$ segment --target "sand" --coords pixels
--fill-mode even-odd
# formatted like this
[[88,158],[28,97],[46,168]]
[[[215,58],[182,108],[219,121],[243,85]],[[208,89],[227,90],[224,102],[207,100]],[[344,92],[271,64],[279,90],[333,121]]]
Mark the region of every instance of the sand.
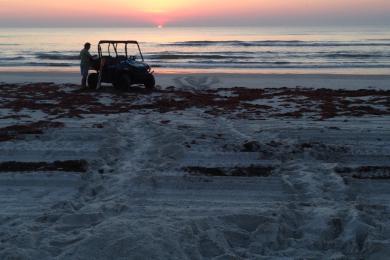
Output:
[[[390,75],[378,75],[318,74],[266,74],[256,74],[200,73],[190,73],[184,72],[182,73],[156,73],[157,83],[163,87],[174,86],[184,88],[194,88],[198,89],[205,88],[222,88],[239,86],[249,88],[270,87],[274,88],[285,87],[294,87],[298,86],[318,88],[347,89],[372,88],[388,89],[390,85]],[[0,71],[0,82],[14,83],[37,82],[71,83],[76,84],[80,84],[80,76],[78,72],[71,72],[67,71],[61,72],[56,71],[40,72],[11,72]]]
[[[76,86],[54,84],[0,85],[0,133],[0,259],[295,259],[386,259],[390,252],[390,124],[390,94],[389,90],[334,90],[276,88],[253,90],[246,88],[219,88],[209,76],[203,84],[199,75],[180,85],[177,79],[175,87],[151,92],[138,89],[125,93],[118,93],[107,87],[98,92],[79,92]],[[81,161],[87,162],[87,169],[76,167],[68,162]],[[351,89],[359,89],[360,85],[344,85]],[[12,166],[2,167],[6,162],[13,162]]]

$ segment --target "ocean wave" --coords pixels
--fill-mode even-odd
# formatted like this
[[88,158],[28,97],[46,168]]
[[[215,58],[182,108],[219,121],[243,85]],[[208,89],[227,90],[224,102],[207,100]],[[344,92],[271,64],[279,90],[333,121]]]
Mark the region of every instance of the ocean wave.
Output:
[[145,59],[156,60],[223,60],[231,60],[242,59],[246,60],[261,59],[278,59],[282,58],[287,59],[305,59],[328,58],[341,59],[345,58],[354,59],[375,58],[377,59],[386,58],[390,58],[390,53],[376,52],[369,53],[367,52],[278,52],[268,51],[266,52],[251,52],[246,55],[238,55],[234,53],[225,52],[217,54],[199,52],[186,54],[178,53],[145,55]]
[[379,38],[375,39],[366,39],[369,41],[386,41],[390,42],[390,38]]
[[240,61],[230,60],[228,61],[189,61],[188,64],[204,64],[206,65],[211,64],[230,65],[234,66],[237,65],[237,66],[244,65],[263,66],[266,66],[271,65],[269,66],[289,65],[299,66],[306,63],[304,62],[299,62],[279,61],[268,61],[270,62],[264,61],[260,61],[262,62],[256,61]]
[[67,63],[52,63],[36,62],[29,62],[31,63],[27,63],[26,66],[37,66],[58,67],[70,67],[75,66],[75,64]]
[[[193,52],[189,51],[180,52],[171,51],[151,52],[144,54],[146,61],[160,62],[177,61],[181,60],[184,62],[189,60],[198,62],[223,61],[231,62],[240,61],[253,61],[258,62],[264,59],[269,60],[284,60],[293,61],[305,59],[339,59],[353,60],[366,59],[375,59],[382,60],[390,58],[390,52],[386,51],[317,51],[285,51],[287,50],[279,51],[275,50],[267,51],[243,51],[239,50],[227,51],[229,50],[211,52],[207,51],[200,51],[198,50]],[[63,52],[51,51],[53,52],[39,52],[33,53],[34,59],[39,62],[44,61],[70,61],[74,62],[79,60],[79,54],[73,51]],[[16,61],[19,58],[15,58]]]
[[66,63],[54,63],[36,62],[28,62],[24,63],[0,63],[0,67],[40,67],[71,67],[76,66],[76,64]]
[[78,60],[80,59],[79,55],[73,54],[63,54],[59,52],[55,52],[45,53],[39,52],[34,54],[37,59],[54,60]]
[[[390,69],[390,63],[377,63],[377,64],[362,62],[345,63],[341,62],[339,63],[303,62],[275,61],[270,62],[230,61],[223,62],[219,61],[198,61],[200,62],[191,61],[189,62],[169,62],[149,63],[154,68],[219,68],[224,69],[222,68],[265,69],[335,69],[342,68],[346,69],[353,68],[364,68],[368,69],[377,68],[381,68]],[[0,67],[72,67],[78,67],[78,64],[74,63],[58,63],[36,62],[30,62],[24,63],[0,63]]]
[[[232,58],[241,59],[246,59],[255,57],[257,53],[251,52],[158,52],[150,54],[144,54],[145,59],[158,60],[169,60],[192,59],[215,59],[215,60]],[[63,54],[59,52],[53,52],[45,53],[39,52],[34,54],[35,58],[39,60],[58,60],[58,61],[62,60],[66,61],[67,60],[80,60],[79,55],[73,54]]]
[[216,60],[232,58],[243,59],[253,58],[254,57],[239,55],[231,54],[225,53],[227,54],[207,54],[199,53],[197,54],[164,54],[146,55],[145,57],[149,59],[156,60],[170,60],[191,59],[209,59]]
[[253,47],[308,47],[351,47],[383,46],[390,46],[390,41],[389,43],[383,42],[363,42],[358,41],[354,42],[328,41],[317,42],[315,41],[301,41],[297,40],[287,41],[276,41],[271,40],[267,41],[187,41],[161,44],[161,46],[183,46],[190,47],[213,46],[230,46]]
[[195,62],[178,63],[170,62],[155,64],[152,65],[152,67],[156,67],[169,68],[229,68],[262,69],[309,69],[313,68],[317,69],[321,69],[362,68],[383,68],[390,69],[390,63],[379,63],[375,64],[363,62],[349,62],[351,63],[343,62],[330,62],[326,63],[322,62],[296,62],[282,61],[260,62],[223,62],[217,61],[199,62]]
[[[379,53],[353,53],[343,52],[339,52],[337,53],[327,53],[322,55],[323,57],[334,58],[388,58],[389,56],[389,54]],[[320,54],[319,56],[321,56]]]
[[16,57],[0,57],[0,61],[11,61],[22,60],[26,59],[22,56],[18,56]]

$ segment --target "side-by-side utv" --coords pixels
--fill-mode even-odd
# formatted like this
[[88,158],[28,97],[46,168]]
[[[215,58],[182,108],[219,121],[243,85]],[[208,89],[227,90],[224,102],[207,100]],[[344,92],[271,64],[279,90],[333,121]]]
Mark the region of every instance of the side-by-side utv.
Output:
[[94,71],[89,74],[88,79],[88,87],[95,89],[100,86],[101,83],[111,83],[115,87],[119,89],[126,89],[132,85],[137,84],[141,84],[150,89],[155,86],[155,79],[150,66],[144,62],[144,58],[139,45],[137,41],[120,41],[104,40],[99,42],[98,47],[98,56],[93,59],[90,70]]

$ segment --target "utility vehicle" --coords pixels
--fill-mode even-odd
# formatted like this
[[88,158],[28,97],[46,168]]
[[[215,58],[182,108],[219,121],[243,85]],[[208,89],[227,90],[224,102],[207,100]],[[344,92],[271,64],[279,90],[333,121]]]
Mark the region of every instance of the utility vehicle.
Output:
[[91,68],[89,69],[94,71],[88,75],[88,86],[94,89],[99,88],[101,83],[111,83],[116,88],[124,90],[135,84],[141,84],[150,89],[155,86],[155,79],[150,66],[144,62],[144,58],[139,45],[137,41],[123,41],[103,40],[98,43],[98,56],[95,56],[91,64]]

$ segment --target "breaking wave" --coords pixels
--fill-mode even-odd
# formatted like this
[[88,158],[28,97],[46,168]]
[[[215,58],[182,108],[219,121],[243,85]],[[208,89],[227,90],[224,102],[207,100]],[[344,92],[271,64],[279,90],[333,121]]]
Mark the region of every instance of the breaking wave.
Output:
[[296,40],[288,41],[275,41],[271,40],[269,41],[187,41],[168,43],[162,44],[160,45],[167,46],[186,46],[190,47],[205,46],[226,46],[257,47],[255,46],[263,47],[278,47],[276,46],[285,47],[341,47],[358,46],[362,47],[367,46],[390,46],[390,42],[369,42],[357,41],[353,42],[331,41],[323,41],[319,42],[315,41],[300,41]]
[[0,61],[12,61],[22,60],[26,59],[22,56],[18,56],[16,57],[0,57]]
[[45,53],[39,52],[35,54],[35,57],[38,59],[51,60],[80,60],[79,55],[73,54],[62,54],[59,52],[55,52]]
[[76,65],[77,64],[67,63],[56,63],[38,62],[27,62],[23,63],[0,63],[0,67],[21,67],[25,66],[38,67],[71,67]]
[[215,60],[232,58],[241,59],[251,58],[250,56],[246,55],[239,55],[232,53],[209,54],[205,53],[186,53],[188,54],[182,53],[176,53],[178,54],[172,53],[161,53],[163,54],[158,54],[148,55],[145,57],[151,59],[166,60],[170,60],[191,59],[208,59]]

